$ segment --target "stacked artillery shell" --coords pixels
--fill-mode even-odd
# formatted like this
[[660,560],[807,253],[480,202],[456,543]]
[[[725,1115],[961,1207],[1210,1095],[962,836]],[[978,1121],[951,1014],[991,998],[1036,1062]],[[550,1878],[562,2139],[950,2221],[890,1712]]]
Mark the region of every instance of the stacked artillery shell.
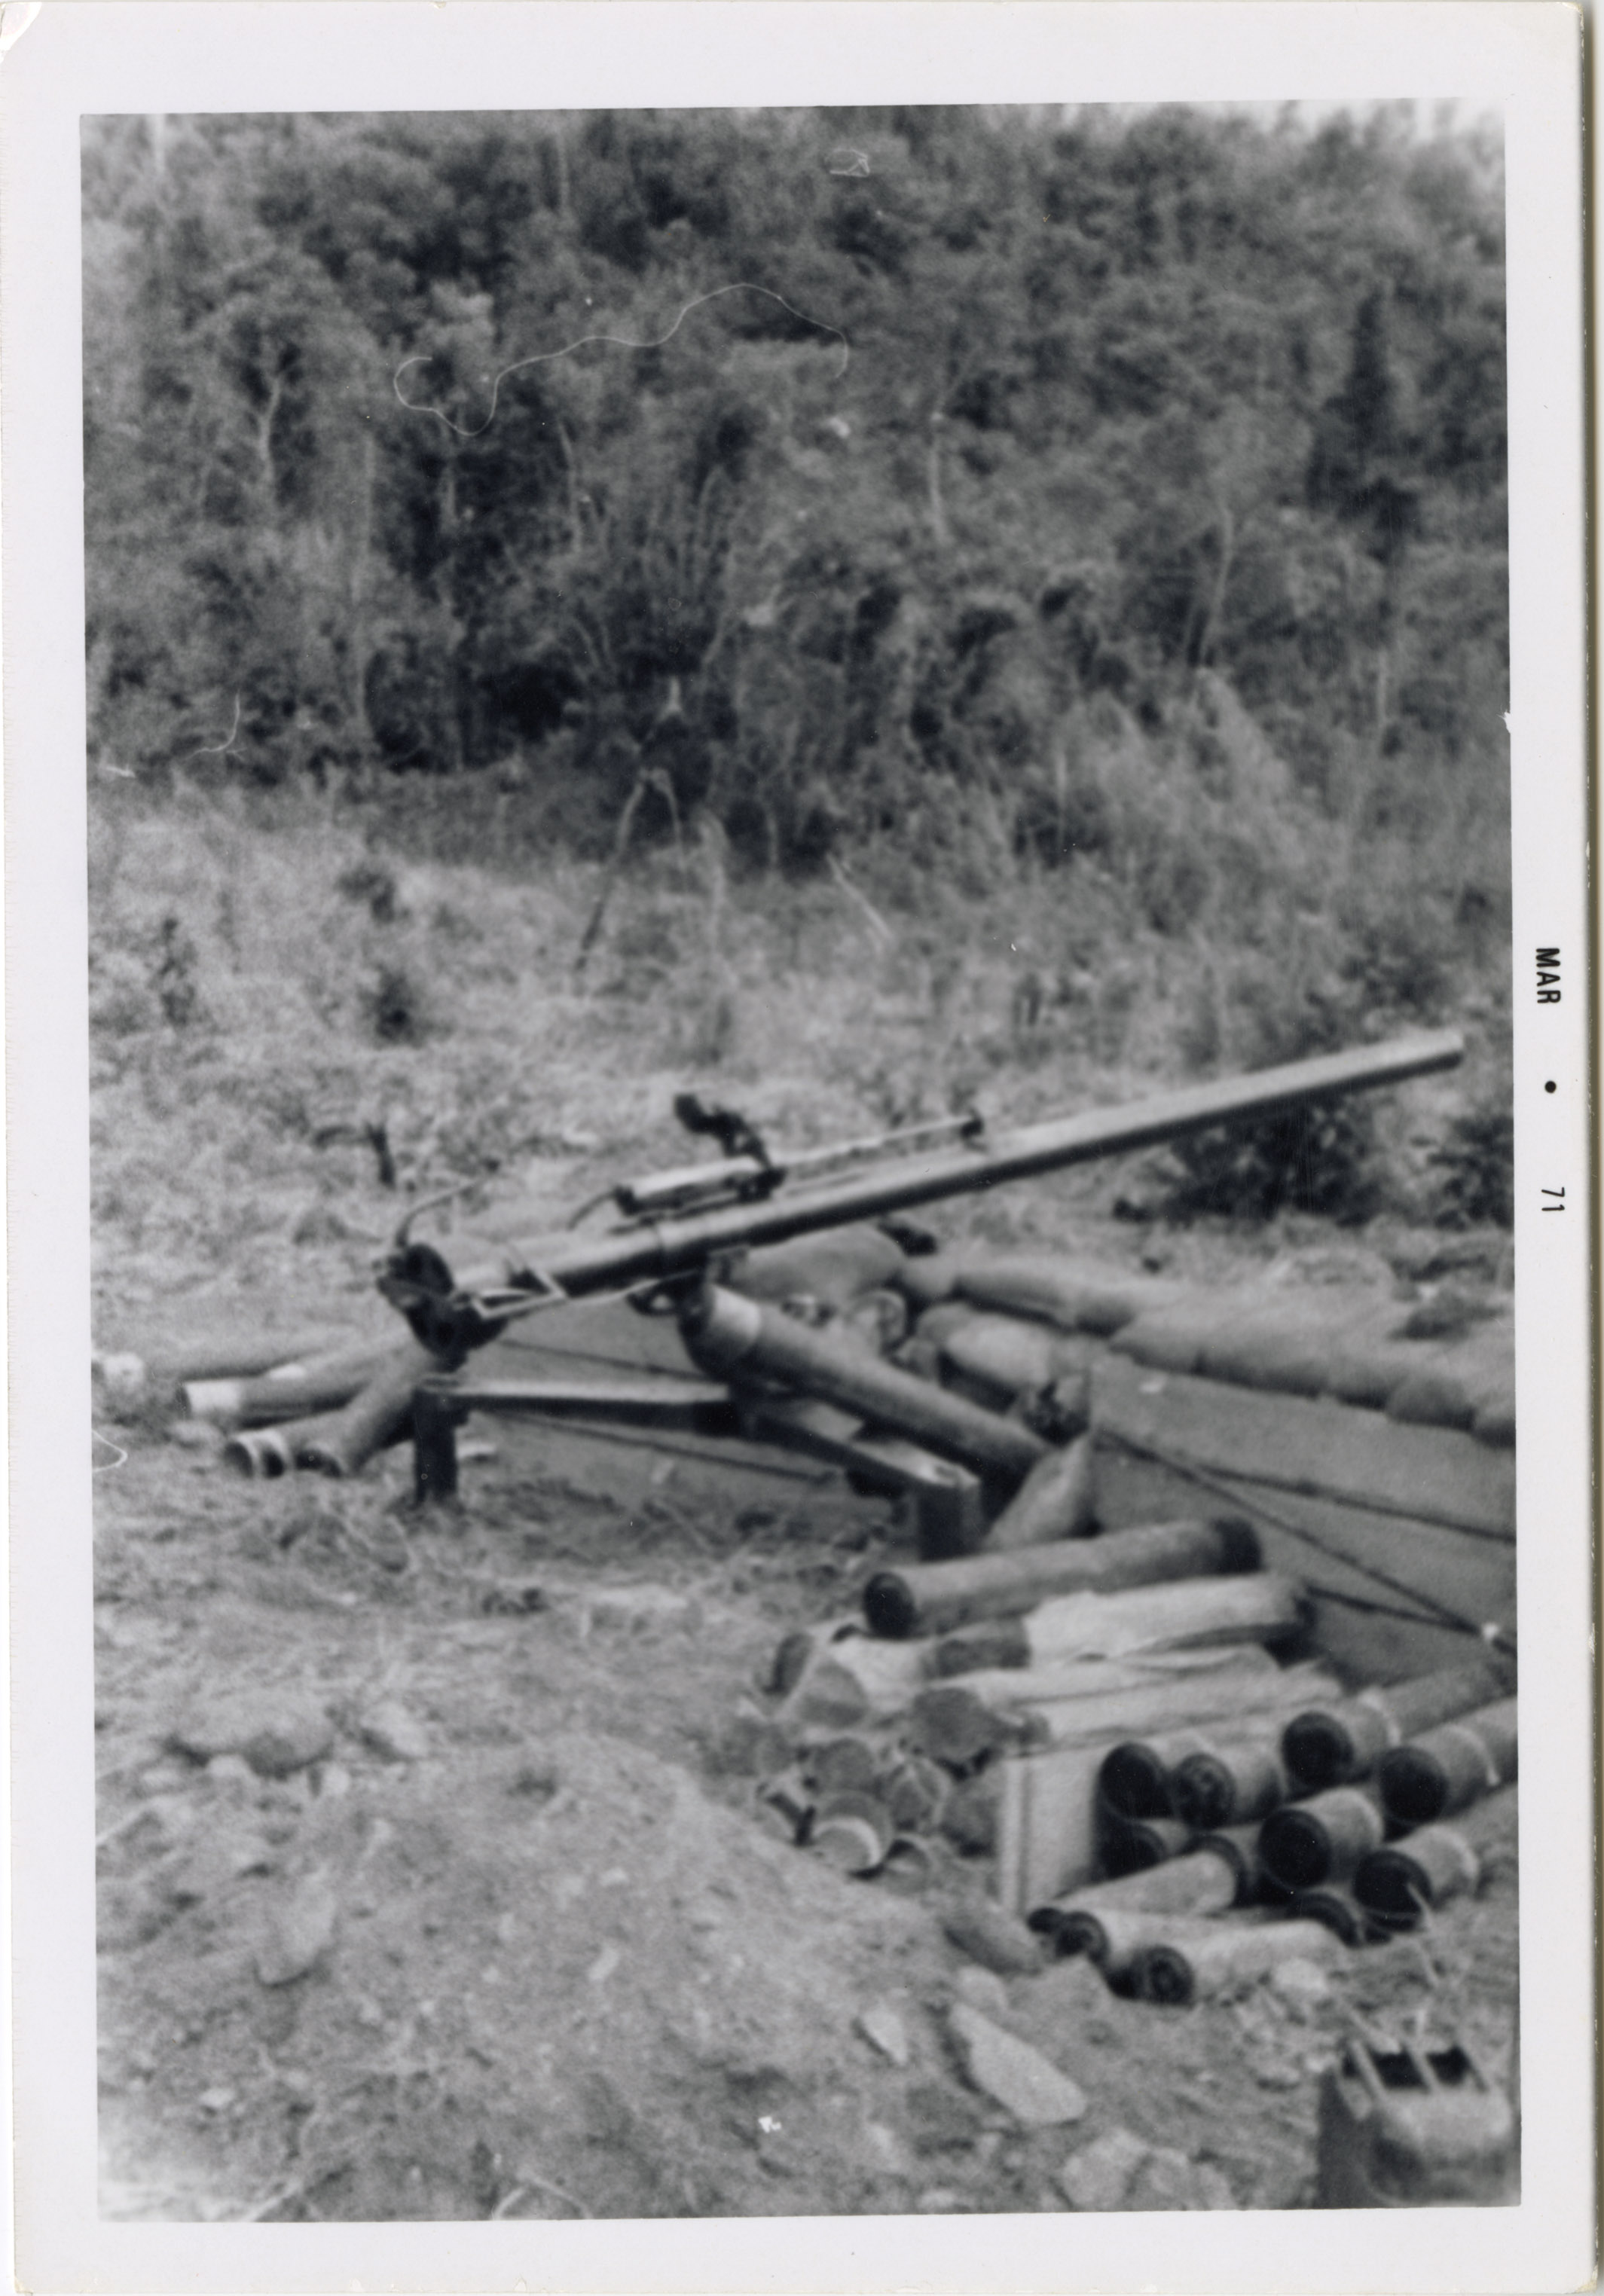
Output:
[[1001,1621],[947,1637],[938,1647],[934,1669],[945,1675],[990,1666],[1025,1666],[1082,1654],[1114,1657],[1136,1652],[1258,1642],[1286,1642],[1304,1629],[1308,1611],[1301,1587],[1277,1573],[1261,1571],[1227,1578],[1190,1579],[1102,1595],[1090,1590],[1046,1600],[1023,1620]]
[[[943,1362],[961,1376],[1004,1399],[1049,1386],[1065,1374],[1083,1368],[1087,1343],[1063,1339],[1042,1324],[970,1310],[951,1319],[939,1343]],[[923,1337],[928,1318],[923,1318],[919,1328]]]
[[1187,1752],[1176,1765],[1169,1783],[1177,1816],[1199,1833],[1263,1819],[1287,1798],[1288,1783],[1279,1748],[1280,1729],[1273,1725],[1226,1736]]
[[1390,1748],[1501,1697],[1508,1688],[1508,1670],[1490,1657],[1391,1685],[1367,1690],[1333,1707],[1312,1709],[1289,1721],[1281,1747],[1290,1777],[1297,1792],[1309,1794],[1368,1775]]
[[1065,1896],[1031,1911],[1028,1925],[1050,1939],[1061,1956],[1084,1952],[1101,1963],[1107,1953],[1106,1916],[1131,1915],[1207,1916],[1231,1909],[1238,1902],[1238,1874],[1234,1860],[1210,1845],[1201,1844],[1188,1853]]
[[1378,1767],[1377,1782],[1386,1816],[1398,1829],[1428,1824],[1450,1816],[1517,1777],[1518,1767],[1517,1700],[1509,1698],[1470,1712],[1385,1754]]
[[877,1644],[868,1637],[844,1637],[815,1649],[794,1679],[776,1719],[795,1738],[829,1736],[905,1710],[917,1693],[923,1679],[917,1650],[902,1645]]
[[1265,1820],[1260,1835],[1260,1854],[1266,1871],[1276,1883],[1292,1893],[1347,1879],[1385,1838],[1386,1824],[1378,1794],[1372,1788],[1360,1785],[1335,1788],[1304,1801],[1283,1805]]
[[934,1253],[905,1257],[893,1279],[914,1311],[925,1311],[950,1299],[955,1286],[958,1263],[954,1255],[943,1250]]
[[1082,1331],[1107,1337],[1140,1314],[1170,1304],[1182,1296],[1179,1287],[1150,1277],[1130,1275],[1116,1269],[1100,1270],[1033,1256],[963,1265],[958,1271],[956,1287],[960,1297],[986,1308],[1035,1317],[1069,1332]]
[[881,1767],[879,1751],[867,1739],[850,1734],[827,1740],[810,1750],[799,1767],[814,1793],[821,1798],[834,1793],[873,1791]]
[[1128,1821],[1172,1816],[1174,1810],[1171,1778],[1174,1766],[1186,1755],[1213,1742],[1202,1731],[1191,1726],[1147,1740],[1128,1740],[1110,1750],[1098,1774],[1098,1792],[1103,1808],[1111,1818]]
[[897,1242],[881,1228],[870,1223],[856,1223],[777,1244],[760,1247],[745,1253],[730,1279],[730,1288],[753,1300],[772,1301],[807,1297],[841,1312],[848,1309],[864,1295],[901,1281],[909,1262]]
[[1287,1917],[1293,1921],[1312,1921],[1328,1929],[1345,1947],[1353,1948],[1366,1944],[1374,1933],[1370,1918],[1351,1889],[1331,1883],[1326,1887],[1296,1892],[1286,1906]]
[[1186,1958],[1206,1956],[1214,1939],[1253,1938],[1266,1923],[1266,1916],[1255,1913],[1230,1922],[1209,1917],[1206,1914],[1183,1915],[1167,1911],[1133,1908],[1082,1908],[1065,1911],[1057,1929],[1047,1931],[1059,1957],[1086,1955],[1116,1989],[1141,1991],[1143,1972],[1150,1955],[1165,1951]]
[[341,1407],[387,1366],[397,1352],[393,1337],[386,1342],[348,1347],[302,1361],[288,1362],[264,1375],[248,1378],[194,1380],[183,1383],[179,1391],[187,1416],[213,1424],[229,1432],[291,1422]]
[[1287,1699],[1298,1696],[1311,1677],[1299,1669],[1281,1670],[1255,1649],[1226,1663],[1157,1670],[1089,1661],[1078,1667],[989,1672],[929,1684],[915,1701],[915,1718],[940,1714],[947,1730],[983,1734],[998,1723],[1024,1722],[1032,1742],[1064,1744],[1113,1736],[1125,1731],[1210,1722],[1254,1710],[1285,1713]]
[[1388,1931],[1412,1931],[1426,1915],[1460,1894],[1474,1894],[1480,1885],[1487,1861],[1499,1853],[1513,1853],[1517,1832],[1517,1788],[1509,1786],[1489,1794],[1466,1809],[1453,1823],[1427,1825],[1370,1854],[1361,1863],[1354,1876],[1353,1893],[1372,1920]]
[[921,1691],[912,1702],[911,1725],[916,1743],[928,1757],[960,1775],[1009,1744],[1024,1744],[1030,1734],[1016,1718],[1006,1715],[972,1697],[958,1685],[935,1685]]
[[[1214,1728],[1191,1727],[1170,1732],[1154,1740],[1130,1740],[1113,1749],[1104,1763],[1098,1784],[1103,1804],[1112,1817],[1133,1819],[1164,1816],[1183,1816],[1197,1832],[1212,1832],[1261,1817],[1283,1797],[1262,1775],[1260,1749],[1273,1748],[1281,1733],[1286,1707],[1277,1702],[1245,1725],[1239,1710]],[[1278,1688],[1295,1700],[1309,1672],[1299,1668],[1279,1670]],[[1263,1807],[1235,1808],[1238,1797]]]
[[1293,1959],[1328,1960],[1340,1941],[1322,1922],[1287,1920],[1258,1924],[1238,1923],[1203,1923],[1184,1936],[1174,1931],[1138,1955],[1134,1973],[1139,1992],[1149,2001],[1180,2006],[1222,1990],[1232,1984],[1263,1975],[1279,1964]]
[[1105,1824],[1101,1845],[1101,1862],[1105,1872],[1112,1880],[1142,1874],[1189,1852],[1196,1838],[1194,1830],[1178,1819],[1162,1817],[1136,1820],[1119,1820]]
[[326,1329],[277,1338],[251,1335],[176,1349],[157,1357],[129,1351],[96,1354],[92,1359],[92,1377],[109,1408],[133,1410],[152,1404],[169,1404],[190,1383],[259,1378],[285,1365],[302,1364],[352,1344],[345,1334]]
[[808,1846],[843,1874],[866,1874],[876,1871],[884,1862],[896,1832],[884,1805],[872,1793],[842,1792],[820,1799],[814,1809]]
[[1049,1596],[1090,1590],[1110,1593],[1173,1578],[1254,1572],[1262,1559],[1254,1533],[1240,1517],[1189,1519],[1113,1532],[1066,1546],[1033,1547],[1014,1554],[990,1552],[950,1562],[911,1565],[876,1573],[868,1582],[864,1599],[868,1623],[877,1635],[896,1637],[937,1635],[986,1620],[1020,1618]]
[[1236,1903],[1240,1906],[1287,1901],[1288,1892],[1265,1871],[1261,1854],[1261,1825],[1250,1825],[1220,1829],[1200,1836],[1196,1845],[1197,1852],[1210,1851],[1229,1864],[1236,1878],[1237,1892]]

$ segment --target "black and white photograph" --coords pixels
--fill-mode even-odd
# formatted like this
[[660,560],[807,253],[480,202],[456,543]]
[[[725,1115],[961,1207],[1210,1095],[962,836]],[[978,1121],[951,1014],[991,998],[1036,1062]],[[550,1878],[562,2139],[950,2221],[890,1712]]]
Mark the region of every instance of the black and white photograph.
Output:
[[[93,1770],[94,2215],[106,2227],[498,2227],[522,2287],[600,2226],[691,2219],[895,2221],[940,2255],[962,2219],[1518,2216],[1540,2174],[1524,2048],[1561,1967],[1587,2003],[1533,1834],[1552,1833],[1553,1681],[1518,1784],[1517,1567],[1585,1749],[1587,1246],[1580,750],[1555,758],[1578,831],[1548,908],[1522,906],[1510,548],[1525,514],[1512,413],[1508,108],[1459,92],[543,102],[539,74],[461,102],[85,104],[78,120],[81,756],[58,738],[52,770],[77,787],[86,1229],[61,1266],[87,1339],[81,1746]],[[1558,1479],[1535,1522],[1527,1283],[1577,1338],[1535,1433]],[[1082,2285],[1098,2227],[1038,2228],[1040,2285]],[[1552,659],[1581,725],[1579,618]]]

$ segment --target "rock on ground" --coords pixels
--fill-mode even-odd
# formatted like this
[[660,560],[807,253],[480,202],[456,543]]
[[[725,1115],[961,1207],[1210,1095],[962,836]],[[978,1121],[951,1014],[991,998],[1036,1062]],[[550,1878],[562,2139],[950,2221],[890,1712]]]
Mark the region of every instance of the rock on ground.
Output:
[[910,2061],[910,2046],[905,2022],[896,2010],[886,2004],[877,2003],[860,2012],[857,2021],[860,2030],[877,2051],[899,2069],[906,2068]]
[[270,1912],[266,1934],[256,1955],[256,1972],[262,1985],[279,1987],[311,1972],[333,1942],[340,1912],[339,1894],[333,1875],[321,1867],[306,1875]]
[[965,2073],[974,2086],[1002,2104],[1024,2126],[1040,2128],[1079,2120],[1087,2109],[1087,2100],[1080,2087],[1029,2045],[1004,2030],[961,2000],[949,2013],[948,2025]]
[[194,1709],[170,1734],[170,1743],[193,1759],[207,1762],[218,1756],[238,1755],[259,1775],[284,1778],[325,1757],[333,1744],[333,1729],[324,1709],[315,1703],[264,1697],[212,1700]]
[[985,2015],[995,2017],[1006,2016],[1010,2005],[1008,1990],[1001,1979],[991,1970],[976,1966],[967,1966],[958,1972],[954,1980],[954,1990],[959,1999]]
[[423,1723],[397,1701],[386,1701],[367,1710],[359,1723],[359,1734],[366,1745],[386,1759],[410,1762],[424,1759],[431,1749],[430,1734]]
[[949,1939],[983,1966],[1004,1976],[1038,1973],[1043,1967],[1042,1941],[1018,1918],[990,1900],[977,1898],[954,1907],[946,1916],[942,1926]]
[[1221,2171],[1205,2163],[1195,2162],[1179,2149],[1155,2147],[1123,2126],[1117,2126],[1067,2158],[1058,2173],[1059,2185],[1073,2208],[1080,2211],[1231,2210],[1237,2205],[1230,2185]]
[[1072,2207],[1082,2211],[1109,2211],[1122,2209],[1137,2169],[1146,2159],[1150,2149],[1146,2142],[1123,2127],[1117,2127],[1070,2155],[1058,2172],[1058,2182]]

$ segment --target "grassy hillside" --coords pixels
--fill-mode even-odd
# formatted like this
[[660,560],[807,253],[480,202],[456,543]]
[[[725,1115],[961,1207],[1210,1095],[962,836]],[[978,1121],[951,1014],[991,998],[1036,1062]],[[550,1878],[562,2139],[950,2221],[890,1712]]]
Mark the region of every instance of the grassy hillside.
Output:
[[[95,1212],[103,1306],[115,1311],[213,1283],[310,1300],[328,1283],[353,1300],[368,1292],[370,1255],[410,1195],[471,1177],[561,1215],[599,1185],[685,1154],[670,1102],[689,1082],[744,1106],[783,1144],[829,1140],[977,1103],[1002,1120],[1136,1096],[1160,1082],[1315,1048],[1304,1022],[1320,980],[1320,912],[1284,961],[1194,931],[1182,940],[1133,924],[1111,881],[1066,904],[1059,878],[1023,874],[1004,898],[931,884],[911,909],[870,865],[791,887],[740,873],[712,834],[637,864],[615,883],[582,972],[575,964],[608,878],[600,865],[517,859],[520,797],[498,801],[505,865],[494,871],[455,856],[490,841],[494,823],[448,803],[395,823],[389,839],[316,795],[158,800],[125,783],[96,797],[92,824]],[[1140,1197],[1162,1226],[1204,1212],[1279,1214],[1253,1248],[1271,1250],[1302,1204],[1338,1218],[1463,1223],[1498,1216],[1508,1127],[1501,1010],[1472,999],[1468,1069],[1353,1110],[1277,1165],[1240,1152],[1088,1170],[942,1215],[949,1231],[1051,1235],[1058,1220]],[[1344,1035],[1339,981],[1330,1010],[1332,1041]]]

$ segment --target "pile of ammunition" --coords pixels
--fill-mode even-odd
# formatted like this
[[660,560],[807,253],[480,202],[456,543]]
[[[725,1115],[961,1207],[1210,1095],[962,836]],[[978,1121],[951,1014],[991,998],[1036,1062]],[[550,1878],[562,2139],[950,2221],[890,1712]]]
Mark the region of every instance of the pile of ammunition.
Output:
[[[921,1558],[871,1575],[860,1613],[786,1638],[735,1766],[755,1776],[758,1814],[844,1873],[911,1889],[940,1884],[957,1860],[991,1859],[994,1897],[1057,1954],[1087,1953],[1114,1983],[1157,2001],[1185,2001],[1273,1962],[1406,1931],[1478,1879],[1514,1833],[1516,1711],[1507,1646],[1423,1593],[1416,1626],[1461,1628],[1465,1657],[1380,1688],[1353,1690],[1312,1648],[1317,1585],[1266,1565],[1259,1530],[1239,1514],[1207,1513],[1098,1530],[1098,1492],[1102,1398],[1147,1365],[1157,1389],[1221,1381],[1385,1408],[1391,1417],[1461,1431],[1391,1443],[1512,1439],[1509,1320],[1496,1305],[1419,1318],[1393,1303],[1341,1307],[1263,1284],[1205,1297],[1149,1275],[1055,1259],[910,1250],[892,1222],[862,1221],[721,1257],[679,1283],[672,1298],[689,1370],[599,1389],[560,1381],[464,1381],[415,1338],[249,1347],[153,1378],[136,1358],[102,1358],[97,1372],[107,1401],[180,1391],[183,1411],[226,1432],[226,1457],[250,1472],[356,1472],[380,1446],[412,1433],[420,1497],[455,1492],[454,1428],[470,1410],[560,1415],[588,1406],[790,1443],[909,1499]],[[1422,1514],[1437,1543],[1416,1564],[1442,1577],[1454,1522],[1432,1496]],[[1500,1535],[1464,1524],[1467,1588]],[[1256,1488],[1281,1471],[1232,1456],[1223,1472]],[[1211,1477],[1181,1473],[1182,1505],[1206,1503]],[[1411,1506],[1332,1493],[1345,1505],[1407,1517]]]
[[864,1588],[862,1614],[788,1637],[775,1657],[756,1804],[767,1821],[846,1873],[922,1888],[964,1858],[991,1858],[996,1895],[1058,1955],[1088,1954],[1117,1988],[1158,2002],[1188,2002],[1290,1957],[1309,1958],[1411,1930],[1514,1849],[1518,1731],[1509,1665],[1491,1649],[1426,1676],[1350,1693],[1306,1648],[1304,1589],[1260,1564],[1253,1529],[1238,1518],[1174,1521],[1038,1546],[878,1570]]

